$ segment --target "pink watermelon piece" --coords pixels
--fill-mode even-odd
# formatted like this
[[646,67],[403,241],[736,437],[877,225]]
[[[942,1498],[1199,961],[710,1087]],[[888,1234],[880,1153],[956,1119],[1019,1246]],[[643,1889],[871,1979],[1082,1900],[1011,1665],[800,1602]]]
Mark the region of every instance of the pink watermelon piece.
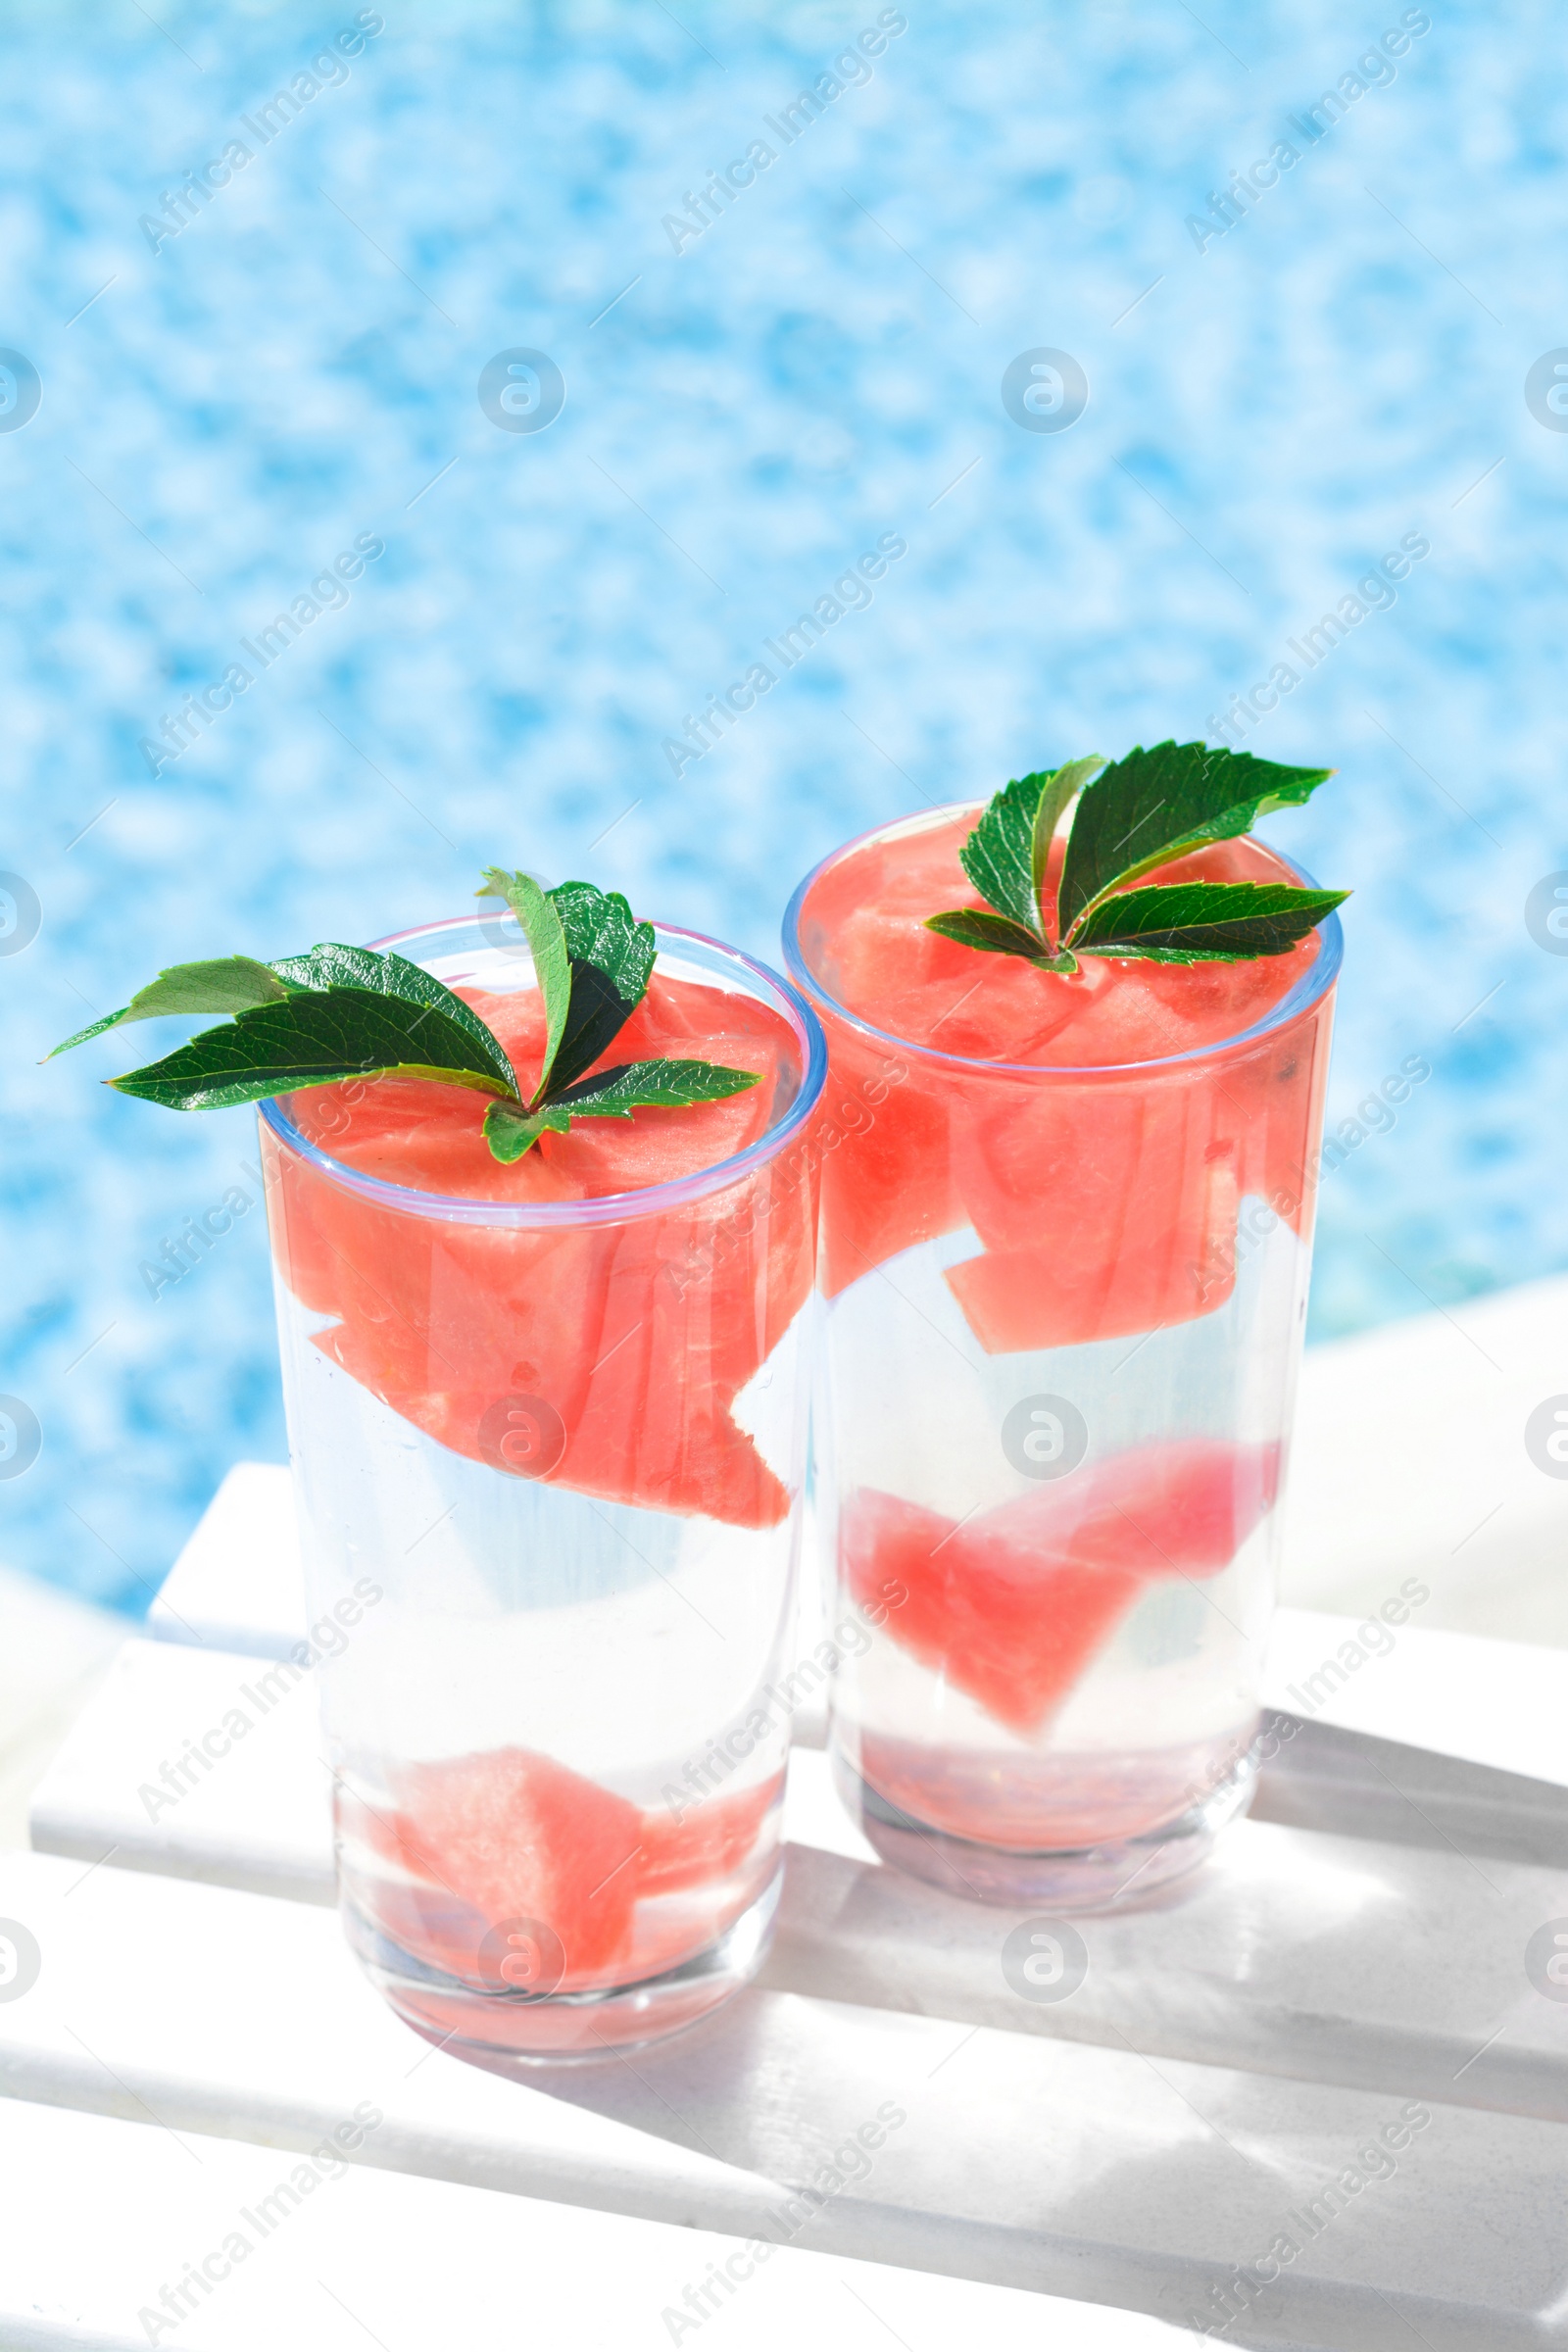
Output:
[[542,1755],[517,1747],[408,1768],[399,1776],[402,1803],[396,1819],[397,1855],[414,1877],[433,1882],[461,1897],[490,1928],[516,1917],[542,1922],[561,1938],[572,1980],[591,1980],[614,1961],[629,1939],[642,1826],[641,1808]]
[[[287,1288],[307,1305],[335,1319],[315,1344],[391,1408],[457,1451],[495,1463],[494,1417],[514,1396],[540,1399],[559,1442],[539,1456],[534,1474],[600,1497],[760,1527],[779,1523],[789,1495],[730,1410],[806,1298],[811,1285],[813,1188],[771,1164],[682,1211],[567,1232],[517,1231],[427,1221],[357,1200],[267,1136],[274,1250]],[[783,1019],[748,1000],[657,975],[606,1060],[684,1053],[759,1073],[762,1083],[734,1098],[682,1110],[640,1109],[631,1120],[583,1121],[509,1169],[493,1159],[481,1135],[482,1097],[414,1081],[310,1090],[292,1099],[302,1132],[351,1167],[385,1180],[456,1198],[570,1200],[640,1189],[697,1171],[741,1152],[766,1132],[795,1042]],[[533,991],[506,997],[465,992],[506,1046],[526,1085],[542,1052],[542,1015]]]
[[1050,1203],[1051,1241],[1020,1247],[1000,1246],[946,1270],[944,1278],[984,1348],[993,1353],[1060,1347],[1130,1335],[1194,1319],[1226,1303],[1235,1286],[1235,1232],[1239,1199],[1234,1155],[1223,1148],[1211,1157],[1177,1157],[1146,1175],[1147,1198],[1140,1203],[1131,1183],[1113,1220],[1125,1238],[1117,1252],[1106,1252],[1101,1232],[1069,1224],[1074,1206],[1088,1207],[1056,1194],[1047,1167],[1041,1169],[1042,1198]]
[[1189,1439],[1136,1447],[959,1522],[876,1490],[859,1490],[848,1506],[841,1534],[842,1566],[852,1594],[864,1606],[883,1599],[891,1583],[907,1596],[886,1614],[886,1632],[923,1665],[944,1676],[1008,1728],[1033,1735],[1060,1704],[1103,1641],[1149,1582],[1171,1574],[1204,1578],[1222,1571],[1273,1502],[1278,1485],[1279,1447]]
[[724,1880],[740,1869],[751,1855],[767,1815],[779,1799],[783,1783],[777,1779],[729,1795],[710,1799],[679,1820],[666,1813],[644,1815],[639,1883],[641,1892],[683,1889],[710,1880]]
[[[355,1818],[361,1836],[415,1883],[406,1889],[389,1888],[381,1904],[386,1927],[405,1948],[462,1978],[472,1978],[484,1936],[514,1920],[540,1924],[558,1939],[565,1962],[559,1989],[569,1990],[659,1973],[712,1939],[758,1891],[745,1873],[783,1786],[779,1777],[732,1795],[707,1799],[678,1821],[665,1812],[651,1813],[545,1755],[512,1747],[404,1768],[396,1777],[397,1811],[387,1816],[360,1808]],[[697,1899],[674,1907],[665,1898],[682,1891]]]

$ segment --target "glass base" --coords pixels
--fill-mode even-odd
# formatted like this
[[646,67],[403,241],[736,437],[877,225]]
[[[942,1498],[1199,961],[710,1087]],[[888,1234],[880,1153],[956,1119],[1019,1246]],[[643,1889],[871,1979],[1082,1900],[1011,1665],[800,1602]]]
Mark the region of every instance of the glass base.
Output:
[[509,2062],[528,2066],[580,2062],[631,2050],[679,2033],[712,2012],[756,1976],[768,1952],[782,1883],[781,1865],[760,1896],[708,1947],[673,1969],[637,1983],[570,1993],[535,1994],[511,1990],[487,1991],[425,1965],[395,1944],[347,1899],[341,1907],[345,1934],[366,1972],[400,2018],[442,2047],[494,2069]]
[[840,1796],[880,1858],[906,1873],[961,1897],[1004,1908],[1039,1903],[1053,1910],[1087,1912],[1131,1908],[1192,1873],[1205,1861],[1219,1833],[1250,1804],[1256,1779],[1255,1755],[1247,1752],[1201,1800],[1157,1829],[1074,1849],[1024,1850],[984,1843],[929,1826],[885,1799],[836,1748],[832,1764]]

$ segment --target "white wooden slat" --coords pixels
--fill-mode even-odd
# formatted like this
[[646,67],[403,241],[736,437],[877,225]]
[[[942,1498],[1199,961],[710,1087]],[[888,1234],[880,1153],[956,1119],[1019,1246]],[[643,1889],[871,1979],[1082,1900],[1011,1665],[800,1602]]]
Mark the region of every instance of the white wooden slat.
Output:
[[[775,1988],[1297,2076],[1392,2087],[1536,2114],[1568,2118],[1568,2008],[1542,1999],[1523,1979],[1521,1956],[1532,1934],[1557,1913],[1559,1879],[1552,1871],[1460,1853],[1439,1837],[1422,1847],[1245,1821],[1232,1827],[1209,1867],[1176,1904],[1080,1923],[1091,1969],[1072,2000],[1028,2006],[1007,1987],[1000,1948],[1019,1916],[948,1899],[880,1867],[837,1801],[820,1752],[794,1751],[786,1815],[792,1844],[777,1944],[764,1981]],[[67,1744],[34,1803],[34,1843],[42,1850],[326,1904],[334,1895],[328,1794],[310,1680],[274,1678],[270,1711],[256,1711],[267,1683],[255,1661],[134,1642]],[[161,1763],[238,1707],[256,1714],[255,1730],[175,1800],[157,1779]],[[1411,1951],[1442,1948],[1443,1967],[1411,1970]]]
[[[745,2235],[777,2227],[784,2200],[888,2101],[904,2113],[862,2178],[836,2190],[796,2240],[816,2250],[1138,2307],[1186,2325],[1285,2235],[1301,2240],[1248,2325],[1274,2342],[1380,2352],[1414,2328],[1435,2352],[1568,2343],[1560,2225],[1568,2129],[1554,2124],[1200,2066],[753,1988],[697,2033],[621,2059],[508,2082],[423,2044],[394,2020],[359,1976],[329,1914],[315,1907],[35,1856],[0,1857],[0,1914],[28,1923],[44,1961],[27,1995],[0,2005],[0,2086],[13,2095],[309,2150],[366,2099],[384,2114],[360,2162]],[[1387,2132],[1403,2141],[1396,2155],[1369,2154]]]
[[1515,1773],[1568,1785],[1568,1650],[1443,1630],[1409,1622],[1392,1629],[1375,1616],[1365,1619],[1285,1608],[1275,1614],[1265,1680],[1265,1703],[1352,1731],[1369,1733]]
[[285,1464],[239,1462],[226,1473],[148,1610],[147,1629],[150,1638],[281,1659],[305,1637],[307,1612],[289,1471]]
[[[318,1902],[334,1900],[329,1778],[321,1762],[315,1678],[276,1661],[132,1639],[125,1642],[106,1679],[62,1744],[31,1799],[31,1842],[45,1850]],[[251,1728],[236,1739],[233,1728],[241,1717]],[[215,1734],[215,1755],[201,1746]]]
[[1038,2352],[1043,2328],[1085,2352],[1161,2352],[1185,2339],[1156,2319],[779,2246],[759,2269],[741,2239],[356,2165],[308,2165],[302,2189],[294,2152],[3,2098],[0,2117],[0,2345],[19,2352],[145,2352],[149,2341],[199,2352],[423,2352],[442,2344],[548,2345],[550,2352],[666,2352],[671,2342],[744,2340],[760,2352],[795,2352],[807,2341],[829,2352],[881,2352],[894,2333],[915,2352],[932,2352],[978,2332],[992,2352]]
[[1521,1863],[1561,1873],[1568,1868],[1568,1788],[1559,1780],[1538,1779],[1468,1762],[1426,1748],[1275,1713],[1264,1719],[1263,1759],[1251,1804],[1251,1819],[1329,1834]]
[[55,1748],[124,1639],[124,1620],[30,1577],[0,1567],[0,1846],[25,1842],[27,1799]]

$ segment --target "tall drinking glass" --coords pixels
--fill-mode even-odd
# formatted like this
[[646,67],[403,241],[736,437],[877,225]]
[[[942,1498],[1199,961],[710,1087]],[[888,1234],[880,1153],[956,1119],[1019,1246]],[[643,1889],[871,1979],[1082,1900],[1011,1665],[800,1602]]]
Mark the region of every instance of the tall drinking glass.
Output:
[[[957,850],[978,811],[943,809],[849,843],[803,882],[785,920],[786,964],[824,1021],[831,1066],[818,1126],[823,1154],[819,1283],[827,1300],[813,1429],[818,1501],[836,1610],[860,1607],[868,1638],[835,1673],[831,1740],[840,1789],[877,1851],[913,1874],[979,1899],[1087,1907],[1142,1896],[1194,1866],[1252,1789],[1262,1650],[1273,1605],[1282,1492],[1302,1331],[1339,928],[1333,916],[1291,956],[1233,966],[1085,965],[1081,983],[935,938],[910,911],[954,905]],[[1219,845],[1160,876],[1305,880],[1297,869],[1252,841]]]
[[[388,1083],[317,1088],[261,1105],[292,1467],[313,1618],[344,1629],[322,1674],[344,1926],[368,1972],[406,2020],[456,2047],[526,2059],[591,2054],[677,2030],[711,2009],[760,1964],[777,1897],[788,1712],[770,1694],[790,1643],[804,1471],[806,1380],[802,1338],[811,1295],[816,1199],[810,1129],[826,1067],[819,1026],[794,991],[741,954],[657,925],[658,961],[647,1001],[692,1053],[760,1071],[762,1084],[728,1104],[574,1126],[568,1147],[506,1169],[476,1152],[477,1105],[457,1101],[451,1132],[414,1125],[420,1165],[469,1170],[427,1189],[396,1179],[399,1143]],[[498,1033],[514,992],[537,992],[524,941],[511,917],[441,922],[380,942],[467,994]],[[689,1120],[712,1108],[734,1149],[692,1173]],[[406,1088],[411,1122],[429,1122],[433,1088]]]

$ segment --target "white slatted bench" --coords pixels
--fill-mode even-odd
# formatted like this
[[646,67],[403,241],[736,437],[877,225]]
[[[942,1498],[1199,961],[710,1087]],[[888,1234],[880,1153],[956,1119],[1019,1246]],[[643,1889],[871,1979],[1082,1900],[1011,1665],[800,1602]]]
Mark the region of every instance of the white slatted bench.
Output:
[[[621,2349],[692,2341],[844,2345],[1152,2347],[1190,2340],[1200,2320],[1230,2343],[1466,2352],[1568,2342],[1568,2010],[1527,1981],[1525,1946],[1568,1905],[1568,1654],[1410,1627],[1345,1680],[1319,1671],[1354,1635],[1353,1620],[1282,1612],[1269,1698],[1311,1716],[1265,1774],[1258,1806],[1186,1900],[1082,1925],[1091,1971],[1071,2001],[1034,2006],[1008,1991],[999,1957],[1013,1916],[953,1901],[878,1866],[834,1800],[820,1753],[803,1743],[791,1761],[788,1875],[778,1942],[764,1977],[708,2028],[660,2049],[516,2082],[462,2063],[402,2028],[359,1975],[332,1915],[330,1831],[311,1680],[270,1670],[303,1630],[284,1473],[253,1465],[233,1473],[168,1586],[35,1792],[32,1854],[0,1855],[0,1917],[24,1924],[43,1955],[36,1983],[0,2017],[0,2346],[426,2346],[451,2340]],[[155,1820],[137,1791],[240,1698],[255,1731]],[[889,2102],[902,2116],[862,2171],[808,2213],[797,2192]],[[1300,2249],[1243,2301],[1233,2282],[1285,2235]],[[343,2163],[331,2135],[357,2113],[375,2117]],[[1357,2154],[1388,2129],[1403,2145],[1357,2170]],[[757,2238],[788,2239],[755,2266]]]

